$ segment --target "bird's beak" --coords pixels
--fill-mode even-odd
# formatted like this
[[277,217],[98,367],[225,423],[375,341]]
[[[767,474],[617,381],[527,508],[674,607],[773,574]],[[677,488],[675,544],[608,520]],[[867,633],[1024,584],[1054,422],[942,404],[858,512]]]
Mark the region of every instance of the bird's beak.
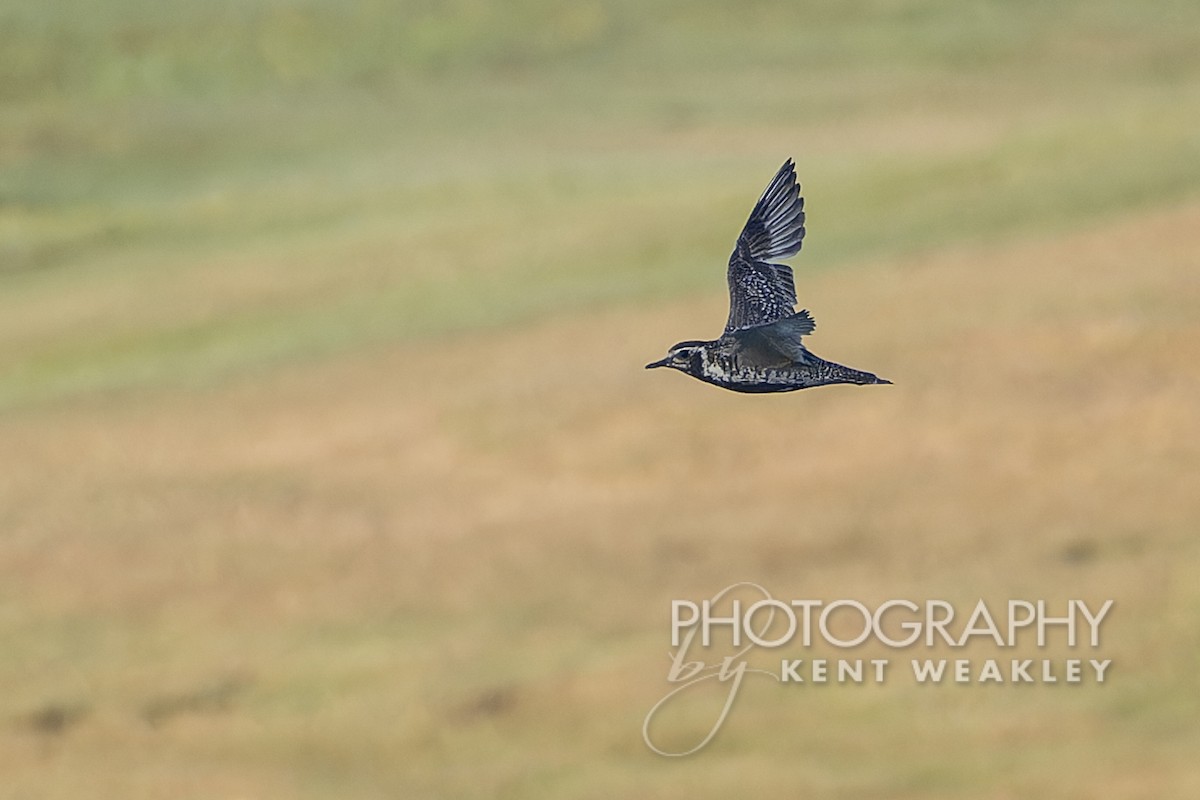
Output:
[[645,366],[645,369],[650,369],[654,368],[663,367],[667,365],[670,359],[669,357],[658,361],[650,363]]

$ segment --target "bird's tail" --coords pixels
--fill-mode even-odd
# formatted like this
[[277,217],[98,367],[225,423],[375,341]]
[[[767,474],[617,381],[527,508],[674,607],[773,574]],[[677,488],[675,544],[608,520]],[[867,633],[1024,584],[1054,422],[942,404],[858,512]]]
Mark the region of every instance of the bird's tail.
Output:
[[820,358],[809,353],[814,362],[811,366],[821,384],[834,384],[839,383],[860,385],[891,384],[891,381],[880,377],[872,373],[856,369]]

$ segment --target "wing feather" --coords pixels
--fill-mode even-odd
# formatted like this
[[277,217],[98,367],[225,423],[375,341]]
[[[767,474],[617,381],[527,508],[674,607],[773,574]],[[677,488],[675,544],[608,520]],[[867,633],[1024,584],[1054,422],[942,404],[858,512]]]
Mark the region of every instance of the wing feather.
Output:
[[800,251],[805,233],[804,201],[796,177],[793,160],[788,159],[776,174],[757,202],[739,237],[730,259],[727,275],[730,294],[730,311],[725,333],[771,323],[792,315],[797,301],[792,270],[786,265],[767,263],[768,258],[787,258]]
[[790,316],[771,323],[736,332],[732,336],[742,343],[743,347],[748,347],[760,353],[777,354],[790,363],[807,363],[809,359],[809,352],[802,342],[802,337],[811,334],[815,329],[815,322],[807,310],[802,310]]
[[776,174],[754,207],[738,239],[737,249],[747,261],[763,261],[773,258],[788,258],[799,252],[805,231],[804,202],[796,176],[794,162],[789,158]]

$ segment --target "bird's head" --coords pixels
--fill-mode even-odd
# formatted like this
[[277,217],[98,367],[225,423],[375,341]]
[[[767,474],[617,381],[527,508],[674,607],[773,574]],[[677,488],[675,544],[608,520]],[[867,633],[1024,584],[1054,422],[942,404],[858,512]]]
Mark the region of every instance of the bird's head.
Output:
[[662,367],[668,367],[687,372],[699,372],[701,365],[701,354],[707,342],[695,341],[685,341],[674,345],[670,348],[666,357],[658,361],[647,364],[646,369]]

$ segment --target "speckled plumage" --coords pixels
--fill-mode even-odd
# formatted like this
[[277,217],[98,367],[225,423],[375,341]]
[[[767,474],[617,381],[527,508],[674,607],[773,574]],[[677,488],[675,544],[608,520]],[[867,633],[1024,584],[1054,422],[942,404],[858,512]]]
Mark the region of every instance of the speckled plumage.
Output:
[[800,340],[814,331],[816,324],[807,310],[795,311],[797,300],[791,267],[766,260],[791,257],[800,251],[805,233],[804,201],[791,158],[779,170],[754,207],[730,257],[727,274],[730,296],[730,311],[723,335],[714,341],[684,341],[673,346],[665,359],[648,364],[646,368],[669,367],[723,388],[746,393],[783,392],[837,383],[863,384],[886,384],[891,382],[869,373],[827,361],[810,352]]

